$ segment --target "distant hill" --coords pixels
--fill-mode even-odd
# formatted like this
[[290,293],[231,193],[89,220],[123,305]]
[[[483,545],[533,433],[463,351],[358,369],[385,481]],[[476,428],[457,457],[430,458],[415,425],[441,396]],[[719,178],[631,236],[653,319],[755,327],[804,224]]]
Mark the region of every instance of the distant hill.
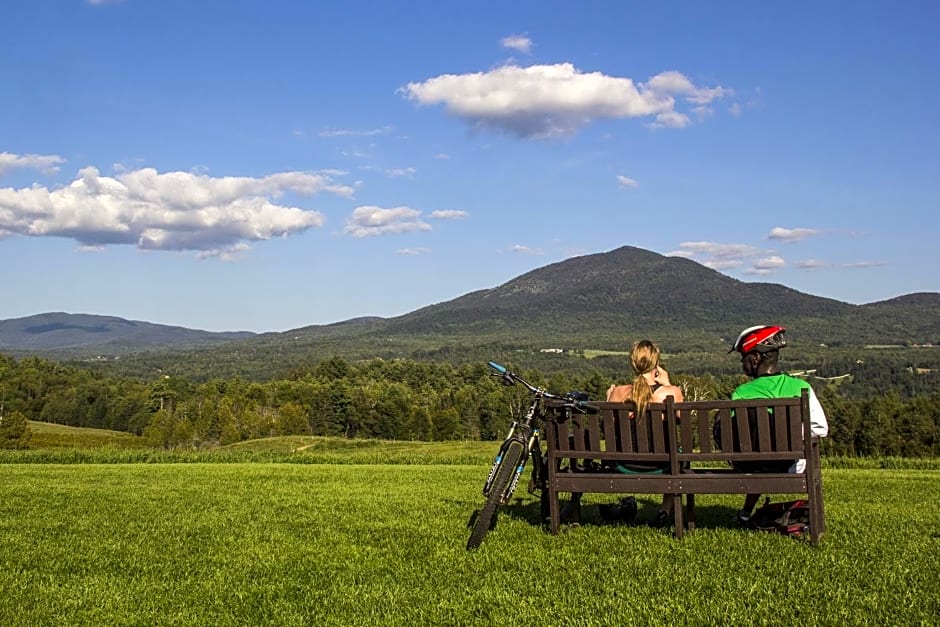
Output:
[[754,324],[775,323],[787,326],[792,346],[859,346],[871,344],[940,344],[940,293],[912,294],[864,306],[811,295],[774,283],[747,283],[722,274],[693,261],[627,246],[603,253],[575,257],[528,272],[494,288],[477,291],[394,318],[363,317],[334,324],[309,326],[280,333],[211,333],[105,317],[52,314],[0,322],[0,352],[10,349],[42,353],[46,356],[74,356],[81,351],[140,351],[135,357],[143,370],[168,364],[214,376],[279,371],[334,356],[350,358],[397,357],[463,359],[471,349],[491,354],[494,347],[625,349],[635,340],[649,336],[671,353],[722,350],[741,329]]
[[254,337],[254,332],[232,332],[218,333],[123,319],[116,317],[56,312],[0,321],[0,351],[41,351],[77,349],[100,350],[115,353],[160,348],[193,346]]
[[940,339],[940,294],[916,294],[863,306],[806,294],[778,284],[741,282],[688,259],[665,256],[635,247],[623,247],[612,251],[572,258],[531,271],[492,289],[482,290],[363,327],[342,329],[336,325],[308,327],[289,332],[293,340],[329,341],[341,334],[349,340],[374,338],[379,346],[401,339],[420,338],[438,341],[509,342],[579,348],[629,343],[640,337],[654,337],[674,351],[708,349],[733,337],[745,326],[775,322],[791,328],[791,336],[804,342],[855,345],[875,343],[938,343]]

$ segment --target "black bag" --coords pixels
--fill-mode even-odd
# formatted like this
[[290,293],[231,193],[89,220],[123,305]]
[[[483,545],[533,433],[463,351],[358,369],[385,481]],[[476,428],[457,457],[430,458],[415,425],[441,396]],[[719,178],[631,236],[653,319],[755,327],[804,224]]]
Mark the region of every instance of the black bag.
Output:
[[801,499],[787,502],[771,503],[768,497],[763,506],[757,509],[751,517],[749,523],[750,528],[756,530],[777,533],[797,538],[801,538],[809,530],[809,508],[807,500]]

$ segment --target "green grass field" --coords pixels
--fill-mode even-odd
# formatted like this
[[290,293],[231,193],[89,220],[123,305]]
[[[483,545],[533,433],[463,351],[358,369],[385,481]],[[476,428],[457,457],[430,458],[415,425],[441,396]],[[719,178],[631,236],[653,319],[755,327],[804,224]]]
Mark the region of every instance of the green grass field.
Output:
[[30,432],[29,448],[34,449],[63,449],[108,447],[126,449],[135,449],[144,448],[148,446],[144,438],[126,432],[100,429],[75,427],[44,422],[34,421],[26,421]]
[[[801,541],[733,529],[727,523],[740,497],[699,496],[699,530],[677,542],[668,531],[600,524],[594,499],[585,498],[584,525],[553,537],[538,525],[537,501],[521,488],[479,550],[466,552],[467,519],[483,503],[479,490],[488,468],[485,463],[394,464],[200,463],[0,464],[0,625],[580,625],[677,624],[931,625],[940,621],[940,470],[826,469],[824,479],[829,533],[817,549]],[[654,508],[656,498],[641,497],[641,504]],[[455,457],[455,443],[442,459]]]

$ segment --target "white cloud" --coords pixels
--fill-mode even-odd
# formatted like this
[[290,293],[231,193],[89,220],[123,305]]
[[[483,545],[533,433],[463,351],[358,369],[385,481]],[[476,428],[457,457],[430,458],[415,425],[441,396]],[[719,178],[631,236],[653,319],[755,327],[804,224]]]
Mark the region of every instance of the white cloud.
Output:
[[443,153],[439,153],[432,157],[436,160],[449,160],[450,158],[449,154]]
[[396,254],[400,255],[409,256],[414,256],[428,254],[431,252],[431,249],[422,247],[418,247],[416,248],[405,248],[397,250]]
[[686,114],[675,111],[667,111],[662,113],[657,114],[654,122],[647,125],[653,128],[683,128],[687,126],[692,122]]
[[368,171],[377,171],[382,173],[389,178],[398,178],[402,177],[411,178],[417,173],[417,169],[413,167],[395,168],[382,168],[372,165],[365,165],[360,167],[361,170]]
[[753,273],[755,269],[762,269],[768,272],[773,269],[773,257],[764,258],[764,268],[758,268],[757,264],[762,260],[753,261],[766,252],[754,246],[745,244],[729,244],[705,241],[681,242],[678,250],[667,253],[667,255],[693,259],[714,270],[727,270],[741,267],[748,263],[754,264],[749,273]]
[[740,117],[742,113],[742,106],[736,102],[731,104],[728,110],[730,114],[734,117]]
[[751,268],[745,271],[747,274],[766,275],[785,266],[785,259],[775,255],[769,257],[761,258],[754,262]]
[[530,54],[533,44],[532,40],[528,37],[524,35],[511,35],[503,38],[500,43],[503,47],[510,48],[526,54]]
[[219,248],[200,251],[197,256],[201,259],[213,258],[217,258],[223,261],[234,261],[240,257],[242,253],[246,252],[251,249],[251,246],[243,242],[241,242],[226,248]]
[[658,92],[683,96],[686,101],[698,105],[706,105],[716,100],[733,94],[732,90],[720,86],[713,88],[704,88],[695,86],[685,75],[676,71],[665,71],[651,78],[647,85],[651,89]]
[[705,266],[715,270],[728,270],[741,267],[744,264],[742,260],[729,258],[727,259],[707,259],[700,262]]
[[691,257],[702,256],[723,259],[741,259],[756,256],[761,251],[755,246],[744,244],[728,244],[704,241],[681,242],[679,250],[669,254],[675,256],[682,256]]
[[403,168],[395,168],[385,169],[385,175],[391,178],[404,177],[411,177],[417,172],[416,168],[412,167],[407,167]]
[[15,169],[31,169],[36,170],[44,174],[53,174],[59,171],[61,165],[65,163],[66,159],[57,155],[43,155],[31,154],[21,155],[5,152],[0,152],[0,177],[9,171]]
[[309,196],[324,192],[350,197],[353,189],[333,181],[334,172],[283,172],[261,177],[212,177],[179,171],[162,173],[150,168],[119,173],[114,177],[101,176],[96,168],[88,167],[79,171],[77,178],[67,186],[52,190],[37,186],[22,189],[0,188],[0,232],[37,237],[65,237],[74,239],[83,247],[97,247],[113,244],[126,244],[149,250],[201,251],[203,256],[218,256],[242,249],[244,243],[297,233],[324,224],[324,216],[316,211],[280,205],[272,202],[288,192]]
[[795,266],[799,269],[806,270],[812,270],[827,267],[828,265],[825,261],[814,259],[808,259],[796,262]]
[[820,230],[809,228],[795,228],[773,227],[767,237],[772,240],[779,240],[787,242],[793,242],[802,240],[820,233]]
[[347,221],[344,232],[356,238],[382,235],[384,234],[431,230],[431,225],[420,219],[421,211],[404,206],[386,209],[375,206],[360,206],[355,209]]
[[865,269],[869,268],[880,267],[888,265],[886,262],[872,261],[863,261],[861,262],[847,263],[842,265],[844,268],[857,269]]
[[517,244],[512,246],[510,250],[515,253],[531,255],[542,255],[543,251],[540,249],[533,248],[523,245]]
[[621,175],[618,175],[617,178],[618,183],[623,187],[634,188],[638,187],[638,182],[635,180],[629,177]]
[[692,123],[687,114],[676,109],[678,96],[691,105],[703,106],[732,92],[724,87],[705,88],[696,86],[681,73],[672,71],[653,76],[648,82],[636,84],[631,78],[610,76],[599,72],[583,73],[569,63],[523,67],[508,65],[485,72],[466,74],[447,74],[408,84],[398,91],[420,105],[443,104],[448,112],[478,127],[502,131],[525,138],[545,138],[571,135],[596,119],[654,118],[650,126],[680,128]]
[[342,137],[369,137],[388,133],[395,129],[391,126],[385,126],[380,128],[374,129],[359,130],[355,129],[328,129],[318,132],[318,136],[323,138]]
[[467,218],[469,215],[466,211],[456,210],[437,210],[430,213],[430,218],[435,219],[454,220]]

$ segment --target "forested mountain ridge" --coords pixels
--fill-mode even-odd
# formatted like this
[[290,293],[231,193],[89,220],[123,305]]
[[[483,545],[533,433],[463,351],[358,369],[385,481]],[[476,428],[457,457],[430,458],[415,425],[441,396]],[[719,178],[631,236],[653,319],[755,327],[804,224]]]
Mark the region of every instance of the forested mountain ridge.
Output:
[[870,344],[940,344],[940,293],[912,294],[862,306],[808,294],[777,284],[742,282],[690,260],[627,246],[608,252],[574,257],[533,270],[494,288],[480,290],[394,318],[363,317],[327,325],[315,325],[278,333],[251,334],[203,332],[105,317],[52,314],[0,322],[0,351],[38,354],[53,358],[138,351],[148,353],[151,366],[163,361],[202,363],[207,373],[221,364],[278,364],[281,368],[334,355],[352,358],[385,357],[411,357],[492,346],[555,347],[570,349],[622,349],[641,336],[655,338],[667,352],[702,351],[713,352],[728,343],[744,326],[773,322],[789,327],[791,342],[805,346],[860,346]]
[[33,350],[81,349],[104,350],[119,352],[159,347],[186,346],[248,338],[256,334],[248,332],[212,332],[124,319],[120,317],[53,312],[0,321],[0,350],[28,351]]
[[[810,295],[778,284],[741,282],[688,259],[665,256],[631,246],[612,251],[572,258],[528,272],[497,287],[475,292],[349,332],[347,339],[372,337],[386,344],[405,338],[481,343],[505,342],[573,348],[600,348],[627,344],[639,337],[657,337],[669,351],[708,350],[736,335],[744,326],[775,322],[791,328],[791,334],[808,343],[838,345],[940,343],[940,293],[908,295],[869,305],[855,305],[828,298]],[[289,333],[296,340],[324,340],[338,337],[336,325],[302,328]]]

